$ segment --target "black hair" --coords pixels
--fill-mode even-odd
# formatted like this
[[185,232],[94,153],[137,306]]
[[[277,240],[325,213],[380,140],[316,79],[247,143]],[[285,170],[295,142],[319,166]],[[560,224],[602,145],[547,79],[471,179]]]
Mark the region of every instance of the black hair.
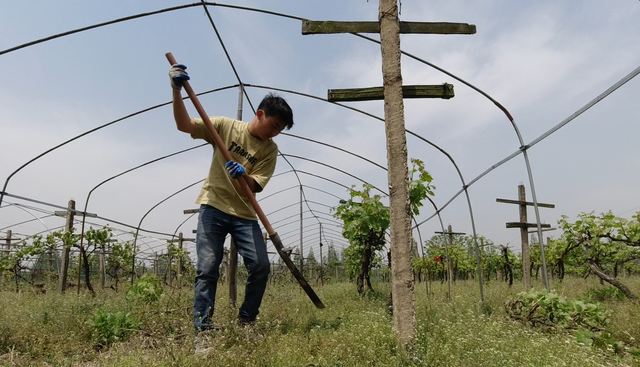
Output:
[[270,93],[265,96],[261,102],[258,107],[259,110],[263,110],[266,116],[279,118],[285,125],[288,131],[294,124],[293,119],[293,115],[291,107],[288,104],[282,97],[278,96],[274,93]]

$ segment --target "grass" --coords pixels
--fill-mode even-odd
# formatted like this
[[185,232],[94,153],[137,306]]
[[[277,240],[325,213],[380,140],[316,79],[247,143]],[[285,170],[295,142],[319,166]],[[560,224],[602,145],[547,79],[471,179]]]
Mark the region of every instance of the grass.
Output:
[[[257,324],[252,328],[242,328],[236,324],[237,311],[229,307],[225,285],[220,287],[214,321],[220,329],[212,336],[216,351],[206,357],[194,357],[191,318],[192,291],[189,287],[179,290],[167,290],[157,303],[127,301],[123,293],[104,292],[93,298],[73,292],[63,296],[51,291],[41,295],[27,290],[19,293],[0,291],[0,365],[15,366],[324,366],[572,366],[640,366],[640,358],[629,352],[640,346],[640,305],[613,298],[604,302],[613,311],[608,328],[616,339],[624,345],[628,352],[620,354],[579,344],[570,331],[543,332],[509,319],[504,310],[504,303],[520,291],[518,285],[511,288],[500,282],[484,282],[485,306],[480,305],[478,284],[471,281],[458,282],[452,287],[452,300],[445,301],[446,284],[432,283],[431,294],[428,298],[423,283],[416,283],[416,310],[418,338],[413,349],[408,354],[399,349],[393,328],[393,318],[386,312],[389,284],[374,284],[375,292],[361,299],[352,283],[342,283],[313,287],[328,308],[317,310],[297,285],[271,286],[267,289]],[[104,344],[89,321],[98,314],[129,314],[133,325],[141,325],[130,333],[127,340]],[[567,279],[562,283],[553,283],[552,288],[567,298],[585,297],[591,290],[605,288],[592,279]],[[640,295],[640,279],[624,279],[633,292]]]

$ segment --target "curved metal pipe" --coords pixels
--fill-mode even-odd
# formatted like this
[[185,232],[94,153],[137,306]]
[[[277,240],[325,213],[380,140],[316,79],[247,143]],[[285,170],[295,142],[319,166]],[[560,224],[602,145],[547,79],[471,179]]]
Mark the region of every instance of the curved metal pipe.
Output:
[[82,213],[81,238],[80,243],[80,248],[83,248],[84,240],[84,234],[86,217],[86,213],[88,205],[89,200],[93,192],[98,188],[104,184],[110,181],[123,175],[138,169],[159,161],[170,157],[203,147],[209,143],[205,143],[200,145],[178,151],[155,159],[151,160],[115,175],[101,182],[90,190],[86,198],[85,203],[84,210]]
[[283,153],[279,154],[284,157],[290,157],[312,162],[337,171],[364,183],[371,186],[373,188],[388,196],[388,193],[380,189],[374,185],[354,175],[342,170],[325,163],[315,160],[295,155],[287,154],[281,154]]
[[[6,50],[0,51],[0,55],[22,48],[56,38],[83,31],[127,20],[174,10],[201,5],[226,7],[259,12],[299,20],[305,20],[305,18],[297,17],[279,13],[252,8],[213,3],[203,2],[200,4],[190,4],[182,6],[165,9],[149,13],[144,13],[133,16],[122,18],[109,22],[102,23],[92,26],[83,28],[57,35],[49,37],[25,44]],[[507,110],[495,100],[479,89],[450,73],[432,64],[418,58],[405,52],[401,52],[404,54],[433,67],[442,72],[451,76],[474,89],[489,99],[499,108],[505,113],[514,126],[518,134],[517,127],[511,116]],[[529,177],[532,188],[532,194],[534,198],[534,206],[538,223],[538,229],[540,238],[542,238],[540,233],[541,229],[536,196],[531,173]],[[531,171],[526,152],[527,147],[523,145],[521,137],[519,137],[521,141],[521,145],[528,168],[528,172]],[[0,203],[1,205],[8,181],[8,178],[0,195]],[[353,34],[371,41],[379,43],[380,42],[358,34]]]
[[[11,178],[17,173],[30,164],[47,154],[80,138],[99,130],[119,122],[152,110],[169,105],[173,102],[166,102],[161,104],[160,104],[144,109],[138,111],[97,127],[84,132],[53,147],[40,154],[23,164],[6,178],[2,191],[0,191],[0,207],[6,192],[6,189]],[[204,93],[198,94],[199,95],[225,90],[238,86],[239,85],[231,85],[233,86],[228,86],[211,90]]]
[[[453,158],[446,151],[430,141],[409,131],[407,131],[411,134],[426,142],[444,154],[450,161],[456,170],[462,183],[463,190],[466,196],[468,207],[472,228],[474,245],[475,245],[478,277],[479,281],[481,303],[482,301],[484,304],[484,297],[482,275],[482,270],[479,245],[477,239],[477,235],[474,216],[467,185],[466,184],[463,176],[458,166]],[[441,218],[439,218],[444,231],[445,233]],[[438,213],[437,206],[436,208],[436,213]],[[435,204],[433,203],[435,208]]]
[[[51,230],[40,218],[36,216],[32,213],[25,209],[20,206],[22,205],[15,203],[7,203],[8,205],[13,206],[17,208],[22,210],[28,214],[32,216],[42,224],[47,230],[50,234],[52,234]],[[47,217],[51,216],[53,215],[49,215]],[[6,227],[4,228],[8,228],[10,227]]]
[[199,183],[200,183],[206,180],[202,179],[195,182],[179,190],[165,198],[156,204],[152,207],[144,214],[139,223],[134,236],[133,246],[132,265],[132,277],[131,284],[133,284],[135,276],[135,266],[136,244],[139,231],[143,221],[149,213],[161,204],[174,196]]

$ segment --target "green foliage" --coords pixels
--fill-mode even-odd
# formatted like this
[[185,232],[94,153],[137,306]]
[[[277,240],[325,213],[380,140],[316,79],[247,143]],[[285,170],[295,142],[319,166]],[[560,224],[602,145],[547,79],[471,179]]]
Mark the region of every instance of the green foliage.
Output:
[[[480,250],[480,255],[481,263],[483,274],[487,280],[489,279],[491,274],[495,274],[499,271],[503,270],[504,266],[504,260],[502,256],[498,247],[492,241],[481,236],[479,236],[478,241],[481,247]],[[473,250],[475,247],[475,243],[473,243],[473,238],[471,238],[472,242]],[[474,252],[470,252],[470,256],[472,256]]]
[[[375,255],[384,247],[384,236],[390,225],[390,215],[389,210],[382,202],[382,195],[371,195],[371,186],[365,184],[360,192],[352,187],[349,192],[351,198],[343,203],[334,210],[334,216],[343,221],[343,236],[349,240],[350,245],[344,252],[346,272],[351,279],[361,272],[363,255],[367,246],[371,247],[371,266],[375,266],[375,263],[379,261],[380,257]],[[419,214],[419,208],[423,205],[422,201],[430,195],[434,195],[435,186],[431,185],[433,178],[425,169],[424,163],[418,159],[411,159],[412,167],[409,176],[409,196],[411,208],[411,214],[414,216]]]
[[107,347],[112,344],[112,343],[125,340],[130,334],[134,330],[140,326],[139,323],[133,320],[129,313],[117,312],[113,313],[102,311],[98,311],[87,323],[94,329],[92,334],[99,346]]
[[608,287],[604,288],[593,288],[588,290],[586,297],[591,300],[599,302],[612,301],[621,301],[625,299],[625,295],[618,289],[614,287]]
[[[449,236],[445,235],[439,234],[426,241],[424,249],[427,259],[427,267],[433,271],[438,276],[443,276],[447,262],[447,258],[451,258],[451,265],[454,272],[460,274],[469,274],[475,272],[477,268],[475,254],[475,243],[472,236],[456,235],[452,236],[452,244],[449,244]],[[434,260],[436,257],[441,258],[441,263]],[[485,251],[485,257],[488,255]]]
[[[173,289],[171,297],[162,297],[158,303],[151,305],[127,302],[122,295],[107,289],[98,291],[96,296],[68,294],[0,291],[0,365],[15,366],[232,366],[272,366],[287,367],[310,366],[403,366],[472,366],[476,367],[495,366],[637,366],[640,361],[640,316],[636,305],[629,302],[616,302],[607,306],[616,311],[609,319],[607,330],[590,338],[593,348],[577,343],[577,337],[566,332],[545,332],[538,328],[524,327],[498,311],[515,292],[505,284],[497,283],[485,288],[485,304],[495,312],[482,312],[476,281],[458,281],[454,298],[445,302],[446,284],[431,283],[428,296],[424,287],[415,287],[418,336],[415,343],[415,354],[407,356],[399,345],[392,318],[386,312],[387,298],[377,295],[389,293],[389,283],[375,283],[377,296],[359,297],[353,290],[353,285],[346,282],[331,283],[317,289],[328,308],[318,311],[295,282],[267,288],[256,325],[248,330],[237,325],[237,308],[217,307],[214,318],[217,329],[212,338],[217,351],[205,357],[194,356],[192,315],[188,310],[193,291],[187,288]],[[106,347],[106,341],[98,342],[98,333],[89,319],[96,318],[99,310],[126,315],[135,324],[123,329],[137,330]],[[589,289],[598,286],[597,279],[569,277],[557,287],[568,298],[586,294]],[[223,302],[228,299],[227,287],[218,287],[218,299]],[[640,287],[640,277],[630,277],[628,281],[633,289]],[[605,350],[598,345],[607,338],[612,338]],[[623,351],[615,356],[615,347]]]
[[615,338],[610,331],[595,332],[585,328],[574,331],[574,335],[578,343],[597,348],[604,351],[611,350],[616,354],[622,354],[624,351],[624,345],[615,339]]
[[578,343],[588,345],[592,345],[593,343],[593,339],[596,335],[594,332],[588,329],[581,328],[581,329],[576,330],[575,334],[576,340]]
[[567,243],[585,247],[588,257],[595,260],[616,261],[622,261],[626,260],[630,257],[637,257],[640,253],[640,222],[638,219],[640,216],[640,211],[635,215],[633,220],[617,217],[610,212],[596,216],[593,212],[580,214],[577,221],[573,222],[568,221],[568,216],[563,216],[559,223],[564,232],[562,237]]
[[[168,259],[172,259],[171,270],[171,274],[177,274],[180,259],[182,259],[182,275],[183,279],[187,278],[190,279],[195,277],[195,268],[189,264],[191,264],[189,256],[189,252],[184,249],[182,249],[174,243],[169,243],[167,246],[167,254],[163,255]],[[241,271],[246,269],[240,265],[238,268]]]
[[19,280],[27,281],[29,283],[33,285],[32,281],[24,278],[21,274],[22,270],[27,269],[24,263],[29,262],[37,263],[41,258],[44,252],[55,248],[56,235],[61,235],[61,232],[55,232],[44,238],[40,235],[36,235],[30,238],[30,243],[25,240],[21,241],[16,247],[16,251],[5,256],[0,257],[0,282],[4,273],[12,273],[16,281],[16,291],[19,291]]
[[312,266],[314,267],[318,265],[318,261],[316,259],[314,254],[313,249],[309,249],[308,254],[305,260],[305,264],[309,265],[307,266]]
[[53,232],[53,237],[56,238],[61,241],[64,247],[70,248],[80,240],[80,235],[74,234],[75,228],[71,227],[72,228],[68,231],[59,231]]
[[640,257],[640,211],[630,220],[618,217],[609,212],[596,216],[593,212],[580,214],[575,222],[570,222],[567,216],[562,216],[562,219],[558,222],[563,231],[562,239],[554,245],[565,247],[565,253],[570,253],[570,248],[579,248],[579,254],[593,272],[602,279],[609,282],[624,292],[629,299],[638,299],[626,286],[619,281],[615,282],[611,281],[612,275],[616,273],[619,265]]
[[333,267],[338,266],[342,264],[342,262],[340,259],[333,243],[330,243],[327,248],[327,253],[325,262],[329,267]]
[[100,229],[95,229],[92,227],[85,233],[85,237],[87,241],[92,243],[99,247],[104,248],[111,240],[113,235],[113,231],[108,225]]
[[429,196],[434,196],[435,186],[431,185],[433,178],[425,169],[424,162],[418,159],[411,159],[412,167],[409,177],[409,192],[411,207],[411,212],[413,216],[419,215],[419,208],[423,205],[423,201]]
[[116,280],[116,288],[119,281],[122,277],[132,273],[131,265],[133,260],[133,244],[129,241],[121,242],[116,243],[112,246],[111,251],[108,255],[106,261],[106,272]]
[[334,211],[334,216],[344,222],[342,234],[349,241],[350,245],[344,252],[346,263],[346,272],[351,278],[360,272],[362,255],[368,242],[369,243],[373,254],[381,249],[384,245],[384,235],[390,224],[389,210],[384,205],[381,201],[382,197],[379,195],[371,195],[371,186],[364,184],[362,191],[351,189],[350,194],[351,198],[339,206]]
[[540,291],[533,290],[529,292],[522,292],[517,295],[506,303],[505,308],[508,315],[512,318],[531,325],[548,329],[560,328],[569,329],[573,329],[584,328],[593,331],[601,331],[606,326],[607,320],[611,312],[599,303],[593,303],[578,299],[572,300],[568,300],[558,294],[544,290]]
[[137,279],[134,284],[128,292],[126,296],[128,300],[136,302],[144,302],[149,303],[158,301],[163,292],[162,281],[156,276],[152,274],[144,274],[141,278]]

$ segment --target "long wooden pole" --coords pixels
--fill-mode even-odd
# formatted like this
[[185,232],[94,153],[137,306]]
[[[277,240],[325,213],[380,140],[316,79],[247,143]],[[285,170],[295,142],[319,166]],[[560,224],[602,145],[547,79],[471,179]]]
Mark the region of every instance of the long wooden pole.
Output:
[[384,90],[384,107],[388,168],[389,199],[391,228],[392,286],[393,316],[395,329],[398,333],[403,348],[414,342],[417,336],[413,274],[411,263],[411,246],[412,238],[409,195],[407,153],[402,86],[398,9],[396,0],[380,0],[379,5],[380,38],[381,44],[383,84]]
[[[282,251],[283,247],[282,242],[279,236],[274,230],[249,187],[244,177],[240,176],[238,180],[244,195],[249,201],[269,236],[279,254],[289,269],[315,305],[317,308],[324,308],[325,306],[297,268],[286,254]],[[184,81],[183,86],[203,122],[211,135],[215,144],[219,149],[226,161],[233,160],[225,145],[212,124],[207,114],[190,85],[188,81]],[[170,52],[165,55],[171,65],[177,64],[176,60]]]
[[299,222],[300,228],[300,236],[299,234],[300,242],[300,271],[304,273],[304,258],[303,237],[303,192],[302,185],[300,185],[300,190],[299,194],[300,198],[299,203],[299,208],[300,208],[299,212],[300,224]]
[[[230,246],[228,256],[228,277],[229,301],[232,308],[237,308],[237,276],[238,254],[233,237],[230,241]],[[236,117],[238,121],[243,121],[243,106],[244,90],[243,85],[239,85],[238,108]]]

